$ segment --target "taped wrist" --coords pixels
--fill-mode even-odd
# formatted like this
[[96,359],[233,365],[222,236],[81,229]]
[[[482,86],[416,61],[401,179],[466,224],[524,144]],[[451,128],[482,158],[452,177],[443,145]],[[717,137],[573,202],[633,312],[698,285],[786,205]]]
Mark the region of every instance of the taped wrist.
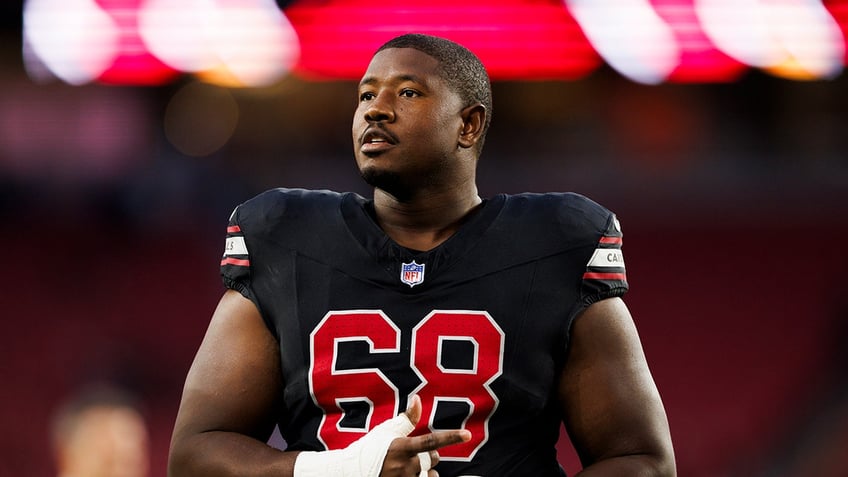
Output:
[[296,458],[294,470],[294,477],[379,477],[389,446],[394,439],[407,436],[414,428],[404,412],[382,423],[375,427],[365,435],[344,449],[317,452],[313,451],[301,452]]

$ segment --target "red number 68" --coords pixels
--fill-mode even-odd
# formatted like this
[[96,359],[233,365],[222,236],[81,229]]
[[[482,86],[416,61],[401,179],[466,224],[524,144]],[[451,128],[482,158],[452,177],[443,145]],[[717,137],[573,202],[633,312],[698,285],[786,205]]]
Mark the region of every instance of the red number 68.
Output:
[[[423,382],[412,392],[419,394],[422,402],[422,418],[413,434],[436,430],[433,423],[439,403],[454,402],[464,403],[470,411],[461,425],[472,433],[472,440],[440,449],[440,459],[469,461],[488,439],[488,422],[499,404],[489,385],[502,373],[504,333],[488,313],[481,311],[436,310],[427,315],[413,328],[410,366]],[[400,396],[398,387],[378,368],[339,369],[338,343],[356,341],[368,343],[370,353],[400,353],[400,330],[382,311],[376,310],[330,311],[310,334],[311,365],[309,371],[309,385],[313,400],[324,413],[317,437],[329,449],[343,448],[358,439],[376,425],[393,417],[399,408]],[[446,367],[441,360],[443,346],[447,340],[468,342],[473,350],[473,362],[469,368],[455,369]],[[370,408],[363,428],[343,427],[344,404],[349,402],[366,403]]]

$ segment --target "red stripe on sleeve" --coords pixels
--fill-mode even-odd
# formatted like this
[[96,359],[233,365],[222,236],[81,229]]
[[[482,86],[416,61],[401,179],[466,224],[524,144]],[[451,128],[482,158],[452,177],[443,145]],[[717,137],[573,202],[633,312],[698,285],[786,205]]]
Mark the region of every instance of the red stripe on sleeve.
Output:
[[582,279],[610,280],[626,281],[626,273],[609,273],[589,272],[585,272]]
[[227,233],[238,233],[242,231],[238,225],[233,225],[235,226],[228,226],[227,229]]
[[622,244],[622,238],[620,237],[603,236],[599,241],[599,243],[604,244]]
[[227,257],[221,260],[221,266],[227,265],[246,266],[244,267],[250,266],[250,260],[231,258],[233,257]]

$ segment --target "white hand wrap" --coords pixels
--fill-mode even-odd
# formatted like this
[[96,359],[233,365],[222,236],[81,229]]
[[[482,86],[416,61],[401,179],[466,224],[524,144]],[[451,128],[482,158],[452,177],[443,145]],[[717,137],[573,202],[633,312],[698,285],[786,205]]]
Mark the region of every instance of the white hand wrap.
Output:
[[428,471],[432,468],[432,464],[431,457],[429,452],[419,452],[418,455],[420,463],[421,470],[420,471],[419,477],[428,477]]
[[318,452],[311,451],[299,453],[295,462],[294,477],[379,477],[389,446],[394,439],[407,436],[414,428],[405,413],[402,413],[378,425],[365,435],[344,449]]

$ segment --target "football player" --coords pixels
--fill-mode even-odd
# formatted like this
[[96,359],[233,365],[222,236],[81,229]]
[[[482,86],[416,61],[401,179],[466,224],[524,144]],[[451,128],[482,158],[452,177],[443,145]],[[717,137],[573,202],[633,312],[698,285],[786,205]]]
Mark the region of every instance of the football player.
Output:
[[[375,190],[371,199],[348,193],[285,189],[269,190],[237,207],[230,218],[221,269],[228,290],[220,301],[187,378],[173,436],[169,467],[171,475],[396,477],[401,476],[564,476],[555,447],[563,421],[583,464],[582,476],[675,476],[674,455],[664,408],[650,373],[631,315],[621,298],[627,290],[620,224],[613,213],[581,195],[564,193],[479,196],[475,182],[477,164],[492,114],[491,83],[480,60],[464,47],[439,37],[411,34],[390,40],[376,52],[358,86],[358,104],[352,124],[353,151],[362,177]],[[288,445],[284,452],[265,444],[276,425]]]

